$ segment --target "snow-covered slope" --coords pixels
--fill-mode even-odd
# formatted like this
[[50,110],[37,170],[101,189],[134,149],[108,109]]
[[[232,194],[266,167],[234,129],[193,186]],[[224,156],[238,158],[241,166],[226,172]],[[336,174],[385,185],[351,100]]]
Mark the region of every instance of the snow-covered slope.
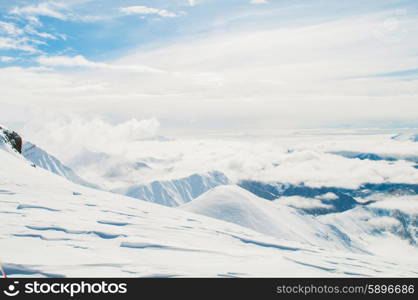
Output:
[[313,217],[299,212],[295,209],[279,203],[260,198],[249,192],[235,185],[227,185],[214,188],[191,202],[181,206],[182,209],[240,225],[268,235],[274,236],[283,239],[297,241],[307,243],[314,245],[324,245],[330,248],[344,249],[348,249],[352,251],[360,251],[354,242],[354,245],[345,233],[341,230],[336,229],[336,227],[323,224]]
[[89,183],[81,178],[70,168],[61,163],[58,159],[41,148],[27,141],[23,143],[22,155],[37,166],[56,174],[65,178],[75,183],[90,187],[97,187],[96,185]]
[[248,276],[368,276],[414,276],[418,266],[415,257],[403,255],[389,259],[385,257],[342,251],[333,251],[299,242],[291,242],[258,233],[240,226],[173,208],[165,207],[119,195],[96,190],[74,184],[61,177],[40,168],[33,168],[29,162],[14,151],[0,138],[0,212],[2,223],[0,230],[0,258],[8,276],[96,276],[101,277],[136,276],[170,277],[177,276],[212,276],[225,277]]
[[217,186],[229,184],[228,178],[220,172],[214,171],[203,174],[194,174],[190,176],[178,179],[163,181],[155,181],[148,184],[136,185],[126,188],[113,190],[114,192],[136,198],[168,206],[173,207],[186,203],[196,198],[212,188]]
[[224,186],[215,188],[189,203],[181,206],[182,209],[240,225],[268,235],[283,239],[323,246],[328,249],[332,248],[343,249],[354,252],[361,252],[392,257],[399,257],[400,252],[409,255],[418,255],[418,233],[417,229],[418,219],[418,196],[395,196],[389,197],[384,194],[376,196],[379,201],[369,201],[368,205],[362,206],[340,213],[334,213],[316,217],[304,214],[283,204],[279,201],[272,202],[258,197],[237,186]]

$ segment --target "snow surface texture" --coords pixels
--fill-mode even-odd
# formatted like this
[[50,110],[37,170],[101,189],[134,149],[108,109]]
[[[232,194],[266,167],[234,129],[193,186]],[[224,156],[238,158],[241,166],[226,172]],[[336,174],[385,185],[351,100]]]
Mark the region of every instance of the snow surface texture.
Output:
[[[336,250],[338,243],[329,247],[330,242],[323,242],[321,237],[313,238],[309,232],[299,233],[294,240],[287,233],[281,238],[280,234],[268,235],[228,222],[119,195],[92,189],[72,183],[65,179],[41,168],[35,168],[25,159],[9,147],[0,136],[0,212],[3,224],[0,230],[0,259],[7,274],[11,276],[43,276],[48,277],[71,276],[127,276],[168,277],[191,276],[243,277],[250,276],[417,276],[416,248],[409,247],[407,241],[387,233],[392,242],[400,240],[405,247],[397,250],[396,257],[388,257],[387,253],[367,253],[347,248]],[[249,202],[252,207],[272,218],[273,212],[266,212],[263,205],[255,201],[268,201],[251,196],[237,187],[233,187],[231,192],[227,187],[212,192],[229,195],[232,203]],[[285,215],[290,226],[294,221],[293,232],[299,232],[297,225],[304,229],[309,219],[318,228],[328,229],[324,222],[313,221],[312,216],[300,214],[291,209],[278,207],[278,218]],[[386,218],[376,222],[367,222],[367,226],[390,227],[396,227],[397,222]],[[379,236],[370,235],[383,243],[388,241]],[[339,223],[355,220],[350,217],[342,219]],[[362,231],[358,224],[351,231]],[[243,200],[235,199],[235,195],[244,196]],[[339,236],[332,235],[331,240]]]

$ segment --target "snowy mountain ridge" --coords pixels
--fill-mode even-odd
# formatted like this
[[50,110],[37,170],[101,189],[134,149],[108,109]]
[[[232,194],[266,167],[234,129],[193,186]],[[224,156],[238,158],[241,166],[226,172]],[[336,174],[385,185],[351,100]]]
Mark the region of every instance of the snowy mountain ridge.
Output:
[[191,201],[206,192],[213,188],[221,185],[225,185],[230,183],[229,179],[222,173],[217,171],[214,171],[203,174],[193,174],[187,177],[164,181],[155,181],[148,184],[136,185],[127,188],[112,190],[114,192],[135,198],[172,207],[178,206]]
[[61,163],[56,157],[48,153],[41,148],[27,141],[23,143],[22,155],[37,166],[56,174],[65,178],[74,183],[95,188],[99,186],[89,183],[81,178],[70,168]]

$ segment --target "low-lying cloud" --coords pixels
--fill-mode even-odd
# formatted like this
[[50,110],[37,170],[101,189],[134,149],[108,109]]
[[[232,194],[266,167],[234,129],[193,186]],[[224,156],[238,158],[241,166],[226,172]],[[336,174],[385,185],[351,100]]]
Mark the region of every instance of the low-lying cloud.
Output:
[[[401,160],[395,161],[379,161],[352,159],[329,153],[329,150],[344,150],[351,149],[371,151],[390,151],[394,153],[404,153],[417,151],[416,146],[409,143],[392,140],[389,135],[353,136],[340,135],[298,136],[290,133],[276,137],[229,137],[207,138],[203,137],[167,139],[157,136],[160,126],[158,120],[154,119],[139,120],[135,119],[113,124],[100,119],[84,120],[75,118],[65,121],[58,121],[42,124],[26,126],[24,131],[25,137],[43,147],[76,169],[80,175],[97,183],[106,183],[106,187],[114,181],[123,182],[145,183],[157,180],[169,180],[189,176],[194,173],[202,173],[216,170],[222,172],[233,182],[248,180],[285,183],[315,187],[329,186],[356,189],[365,183],[404,183],[415,184],[418,180],[418,173],[413,162]],[[314,199],[309,199],[309,205],[318,205],[321,199],[331,200],[336,196],[332,194],[326,194]],[[118,176],[108,176],[115,169],[122,168],[125,172],[118,172]],[[82,162],[77,164],[77,160],[89,160],[89,165],[84,167]],[[148,167],[136,168],[143,165]]]
[[112,124],[99,118],[89,120],[77,118],[66,119],[44,122],[29,122],[23,129],[23,135],[52,153],[57,155],[65,161],[76,155],[83,150],[102,152],[106,152],[110,149],[119,148],[129,143],[154,136],[157,132],[160,126],[159,122],[156,118],[142,120],[132,119],[120,123]]

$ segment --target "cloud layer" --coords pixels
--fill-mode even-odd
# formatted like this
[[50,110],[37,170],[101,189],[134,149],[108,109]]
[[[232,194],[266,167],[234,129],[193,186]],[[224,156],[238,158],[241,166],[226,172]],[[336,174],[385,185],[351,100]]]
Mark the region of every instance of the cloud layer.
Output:
[[129,7],[124,7],[120,9],[123,13],[131,15],[131,14],[146,15],[157,15],[161,17],[174,17],[178,16],[175,13],[168,11],[164,9],[159,9],[150,7],[142,6],[131,6]]
[[[242,136],[238,137],[200,137],[190,138],[164,139],[160,137],[160,123],[155,119],[151,119],[139,121],[134,119],[126,122],[111,124],[100,119],[82,120],[76,119],[46,123],[41,120],[27,124],[23,131],[24,137],[46,149],[76,169],[85,179],[98,183],[105,183],[110,187],[114,181],[136,184],[160,180],[167,180],[189,176],[194,173],[203,173],[216,170],[222,172],[234,182],[241,180],[252,180],[287,183],[298,185],[302,184],[313,187],[329,186],[356,189],[364,183],[406,183],[415,184],[418,180],[418,173],[413,162],[400,161],[379,161],[352,159],[329,153],[338,150],[353,150],[382,154],[386,152],[399,155],[412,155],[418,151],[418,143],[402,142],[390,139],[390,135],[384,134],[369,135],[359,134],[348,135],[340,131],[338,135],[310,133],[300,135],[290,132],[284,132],[280,135],[261,137]],[[291,206],[300,203],[307,207],[321,204],[319,200],[288,199]],[[116,178],[108,176],[108,170],[118,168],[130,170]],[[320,197],[330,200],[336,197],[332,194],[327,194]],[[139,164],[147,164],[147,168],[134,168]],[[87,162],[85,167],[80,161]]]
[[136,141],[154,136],[158,130],[160,125],[157,119],[138,120],[134,119],[116,124],[112,124],[101,119],[97,118],[89,120],[85,120],[77,118],[71,119],[63,119],[45,123],[40,120],[29,122],[22,131],[25,137],[31,137],[32,142],[38,142],[46,149],[60,155],[61,159],[68,159],[73,157],[83,150],[87,149],[91,151],[106,151],[117,148],[120,149],[127,145]]

